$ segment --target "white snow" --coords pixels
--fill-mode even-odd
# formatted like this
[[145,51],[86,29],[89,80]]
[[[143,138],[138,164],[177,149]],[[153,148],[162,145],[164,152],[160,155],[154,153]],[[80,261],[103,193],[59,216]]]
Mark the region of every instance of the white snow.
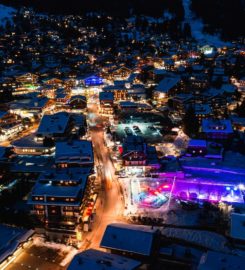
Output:
[[78,252],[78,250],[71,246],[69,246],[62,244],[51,242],[47,242],[41,237],[36,236],[33,240],[33,243],[35,246],[44,247],[51,249],[58,250],[60,253],[65,254],[66,254],[66,256],[60,264],[60,266],[64,267],[65,266],[69,263]]
[[222,41],[218,35],[213,35],[207,34],[203,32],[203,24],[202,20],[195,17],[190,8],[191,2],[191,0],[183,0],[183,5],[185,13],[185,22],[190,24],[192,35],[200,44],[200,45],[204,45],[208,44],[217,47],[229,46],[231,44],[230,43]]
[[226,238],[223,236],[213,232],[205,231],[194,230],[188,229],[168,228],[165,228],[162,230],[162,234],[168,237],[180,239],[202,246],[215,251],[225,252],[229,252],[229,250],[227,246],[226,247],[227,242]]
[[7,20],[11,20],[9,21],[12,22],[12,17],[14,12],[15,14],[16,10],[14,8],[5,6],[1,4],[0,5],[0,24],[1,26],[5,26]]

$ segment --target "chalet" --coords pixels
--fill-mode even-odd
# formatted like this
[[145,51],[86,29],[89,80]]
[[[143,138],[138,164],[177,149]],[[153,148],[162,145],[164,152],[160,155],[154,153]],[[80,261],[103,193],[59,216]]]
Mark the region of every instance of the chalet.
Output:
[[222,140],[226,140],[232,137],[233,133],[233,130],[232,125],[230,120],[222,119],[203,119],[202,122],[201,131],[207,139]]
[[60,88],[56,90],[56,105],[59,106],[64,106],[68,104],[69,102],[70,97],[69,95],[64,88]]
[[191,139],[188,144],[187,151],[187,153],[193,156],[205,156],[207,152],[207,144],[206,140],[203,140]]
[[114,97],[115,102],[116,101],[123,100],[127,100],[128,96],[127,92],[127,88],[125,86],[121,86],[120,84],[120,86],[110,85],[111,86],[107,86],[102,89],[104,93],[105,92],[108,92],[113,93]]
[[16,88],[14,88],[12,93],[14,96],[27,94],[30,93],[34,92],[37,90],[38,84],[37,85],[38,76],[34,74],[30,73],[28,73],[18,76],[15,77],[16,81]]
[[195,114],[200,123],[201,123],[203,119],[207,119],[211,117],[212,117],[213,113],[212,115],[212,110],[209,104],[195,104],[194,106],[193,104],[194,111],[195,109]]
[[12,142],[13,149],[15,154],[20,155],[31,155],[35,156],[46,155],[50,155],[54,153],[55,149],[55,145],[53,141],[47,140],[39,141],[35,140],[35,134],[31,135],[29,135],[20,139],[16,140]]
[[76,96],[72,96],[69,101],[69,105],[72,110],[82,110],[87,108],[87,100],[85,96],[79,95],[74,95]]
[[115,80],[123,80],[128,78],[132,72],[129,68],[122,66],[124,67],[120,67],[115,69],[110,72],[109,77],[111,79],[114,81]]
[[148,226],[137,225],[125,224],[115,223],[108,225],[106,229],[100,244],[100,247],[104,248],[108,250],[113,254],[117,254],[126,255],[135,259],[139,259],[144,260],[148,258],[154,254],[156,248],[156,244],[157,230],[152,228]]
[[92,170],[94,163],[94,158],[92,145],[91,141],[81,140],[82,141],[74,140],[72,141],[68,141],[56,142],[55,163],[57,168],[79,167],[83,167],[90,168],[90,170]]
[[14,114],[20,115],[22,117],[32,117],[35,115],[41,117],[42,114],[50,109],[51,103],[50,105],[49,101],[47,97],[34,97],[30,99],[24,99],[17,101],[11,102],[10,107],[10,112]]
[[193,95],[189,94],[188,94],[182,93],[184,94],[180,94],[176,95],[172,98],[171,99],[173,106],[173,107],[180,115],[184,115],[187,107],[193,104]]
[[67,270],[102,270],[137,270],[141,266],[141,262],[139,262],[139,261],[122,256],[105,252],[93,249],[88,249],[76,255],[72,260]]
[[122,156],[123,164],[125,168],[125,170],[132,174],[137,173],[141,173],[150,170],[160,168],[155,147],[147,145],[142,137],[133,135],[131,136],[127,136],[123,144],[123,151]]
[[40,222],[44,226],[45,234],[51,238],[57,238],[63,241],[77,244],[77,232],[82,230],[80,226],[82,214],[85,208],[86,197],[88,192],[87,186],[91,179],[88,170],[85,168],[70,168],[66,170],[60,170],[52,169],[42,173],[36,182],[32,190],[27,203],[33,207],[31,212]]
[[181,78],[177,76],[178,77],[167,77],[160,81],[158,85],[153,92],[155,102],[158,104],[162,104],[166,103],[167,99],[167,97],[174,95],[176,93],[181,82]]
[[114,93],[112,92],[101,92],[99,93],[100,109],[101,113],[106,114],[113,114],[114,97]]
[[72,125],[71,124],[71,119],[72,121],[70,114],[69,114],[65,112],[61,112],[51,115],[44,115],[41,120],[36,134],[36,140],[39,141],[43,141],[45,137],[49,138],[56,139],[64,138],[68,136],[71,130]]

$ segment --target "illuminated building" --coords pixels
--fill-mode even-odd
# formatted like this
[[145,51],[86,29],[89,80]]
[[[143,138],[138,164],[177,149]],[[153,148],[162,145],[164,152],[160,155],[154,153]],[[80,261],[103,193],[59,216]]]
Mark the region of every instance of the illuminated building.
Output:
[[83,80],[85,86],[87,87],[96,86],[100,86],[104,84],[103,80],[104,79],[98,76],[90,76]]
[[85,96],[79,95],[74,95],[76,96],[72,96],[69,101],[69,106],[71,110],[82,110],[87,108],[87,100]]
[[160,81],[158,85],[154,90],[154,94],[153,92],[154,97],[154,101],[158,104],[165,104],[167,101],[169,96],[175,94],[179,86],[181,81],[180,77],[176,76],[178,77],[167,77]]
[[93,269],[100,270],[112,270],[110,269],[117,270],[134,270],[141,269],[139,268],[141,264],[139,261],[122,256],[101,251],[93,249],[88,249],[76,255],[73,259],[68,267],[68,270],[95,270]]
[[133,135],[131,136],[127,136],[123,144],[123,150],[122,157],[123,163],[125,170],[132,174],[137,173],[141,173],[147,171],[147,170],[156,169],[160,167],[159,164],[155,147],[147,145],[142,137]]
[[55,147],[54,142],[50,144],[51,145],[45,143],[45,139],[44,141],[36,141],[35,139],[35,135],[31,135],[20,139],[13,142],[12,143],[13,148],[14,152],[18,155],[49,155],[55,152]]
[[191,139],[189,142],[187,150],[187,153],[189,153],[193,156],[202,156],[206,155],[207,151],[207,142],[204,140],[199,140]]
[[63,241],[77,244],[77,230],[81,231],[81,219],[85,206],[86,200],[88,197],[89,190],[87,187],[90,183],[89,169],[85,168],[70,168],[66,170],[51,170],[44,173],[40,176],[31,192],[28,202],[32,207],[32,214],[35,215],[45,230],[45,234],[49,235],[52,238],[58,238]]
[[72,125],[71,122],[71,115],[66,112],[60,112],[55,114],[49,115],[44,115],[40,122],[36,135],[36,140],[38,141],[42,141],[46,137],[54,139],[64,138],[70,133]]
[[71,141],[64,141],[56,142],[56,146],[55,161],[56,166],[60,168],[78,167],[82,167],[93,168],[94,162],[93,150],[91,141],[81,140],[75,140]]
[[114,93],[112,92],[100,92],[99,95],[100,106],[100,110],[102,114],[113,114],[114,97]]
[[109,92],[114,94],[114,99],[115,101],[126,100],[128,99],[127,91],[128,91],[126,87],[121,85],[117,86],[113,85],[109,85],[111,86],[107,86],[102,89],[104,93],[105,92]]
[[16,88],[13,89],[13,95],[20,95],[27,94],[33,92],[34,92],[37,90],[38,84],[37,85],[38,76],[34,74],[30,73],[29,73],[19,76],[16,77]]
[[233,135],[233,130],[232,125],[230,120],[220,119],[203,119],[202,122],[202,132],[207,139],[216,139],[225,140],[231,138]]

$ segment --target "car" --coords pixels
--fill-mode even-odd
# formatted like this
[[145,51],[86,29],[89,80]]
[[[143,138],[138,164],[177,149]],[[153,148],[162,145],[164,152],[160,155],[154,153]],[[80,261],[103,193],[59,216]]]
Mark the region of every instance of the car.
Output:
[[128,135],[133,135],[132,130],[128,127],[127,126],[124,130],[127,136]]

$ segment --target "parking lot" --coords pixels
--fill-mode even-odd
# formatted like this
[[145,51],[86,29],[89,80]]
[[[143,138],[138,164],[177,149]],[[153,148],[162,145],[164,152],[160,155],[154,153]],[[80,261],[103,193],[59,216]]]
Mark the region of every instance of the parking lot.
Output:
[[120,140],[123,140],[124,137],[132,135],[141,136],[147,141],[151,141],[151,143],[161,142],[163,138],[162,139],[162,134],[161,134],[159,129],[153,125],[149,123],[145,123],[135,122],[134,123],[124,124],[119,124],[116,132],[117,132],[118,135]]
[[138,136],[142,136],[147,142],[154,143],[159,143],[163,141],[162,128],[167,127],[171,125],[171,121],[167,118],[157,113],[136,113],[132,114],[128,113],[120,114],[120,118],[117,125],[116,132],[121,142],[126,136],[134,135]]

